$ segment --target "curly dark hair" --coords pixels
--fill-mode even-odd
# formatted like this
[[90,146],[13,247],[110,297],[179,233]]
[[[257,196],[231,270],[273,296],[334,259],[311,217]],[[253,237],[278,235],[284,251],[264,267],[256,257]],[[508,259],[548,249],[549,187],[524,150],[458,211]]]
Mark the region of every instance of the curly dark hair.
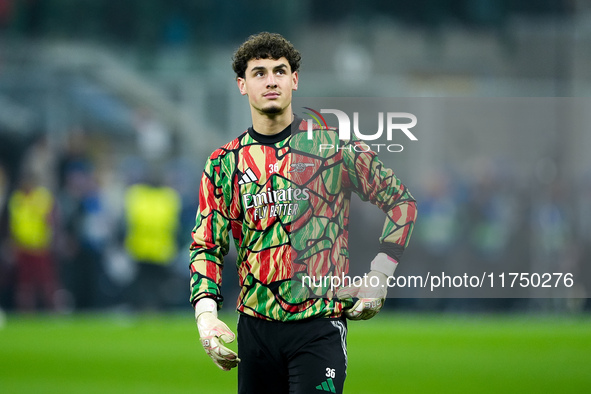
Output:
[[292,72],[298,71],[301,59],[301,55],[289,41],[279,34],[266,32],[262,32],[251,36],[234,52],[232,66],[237,78],[244,78],[248,61],[255,59],[277,59],[284,57],[288,60]]

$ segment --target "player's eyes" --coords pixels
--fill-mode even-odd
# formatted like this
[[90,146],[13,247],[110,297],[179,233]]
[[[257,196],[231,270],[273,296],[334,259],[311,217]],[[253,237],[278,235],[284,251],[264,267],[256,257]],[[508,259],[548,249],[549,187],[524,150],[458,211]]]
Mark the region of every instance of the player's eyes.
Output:
[[[266,73],[262,70],[261,70],[253,73],[253,76],[256,77],[264,77]],[[278,69],[274,71],[275,76],[276,75],[285,75],[287,74],[285,69]]]

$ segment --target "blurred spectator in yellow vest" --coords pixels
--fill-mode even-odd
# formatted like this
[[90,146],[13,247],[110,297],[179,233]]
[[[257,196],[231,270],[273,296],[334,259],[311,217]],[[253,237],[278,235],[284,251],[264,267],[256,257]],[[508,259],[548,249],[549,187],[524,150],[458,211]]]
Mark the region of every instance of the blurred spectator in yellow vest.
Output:
[[132,288],[132,300],[135,307],[142,310],[161,309],[166,306],[167,292],[171,291],[167,286],[170,282],[171,270],[170,266],[177,256],[178,251],[177,234],[179,225],[181,206],[181,199],[178,193],[173,189],[154,182],[132,184],[125,193],[126,234],[124,242],[125,248],[130,257],[137,263],[137,272],[135,284]]
[[16,270],[16,307],[22,311],[33,311],[39,302],[49,309],[56,309],[57,271],[52,254],[52,243],[54,236],[54,212],[55,204],[53,194],[46,188],[40,185],[35,176],[30,173],[25,173],[18,188],[11,194],[8,203],[8,217],[9,231]]

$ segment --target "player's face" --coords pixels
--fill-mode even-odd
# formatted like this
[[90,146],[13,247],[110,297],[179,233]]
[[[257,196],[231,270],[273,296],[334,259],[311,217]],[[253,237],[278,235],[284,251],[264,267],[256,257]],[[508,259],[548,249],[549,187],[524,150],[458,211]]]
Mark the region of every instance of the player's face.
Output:
[[292,72],[289,63],[284,56],[279,59],[253,59],[248,62],[244,78],[237,78],[238,86],[242,95],[248,95],[250,105],[260,113],[269,115],[282,113],[290,107],[292,98],[292,91],[297,90],[298,82],[298,72]]

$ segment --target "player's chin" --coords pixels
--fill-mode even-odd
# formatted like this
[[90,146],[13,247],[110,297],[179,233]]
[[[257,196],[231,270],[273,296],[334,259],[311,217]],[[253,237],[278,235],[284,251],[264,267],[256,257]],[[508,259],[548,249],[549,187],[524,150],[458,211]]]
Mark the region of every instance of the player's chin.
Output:
[[279,105],[272,103],[262,108],[262,112],[269,115],[276,114],[278,114],[282,112],[282,109]]

